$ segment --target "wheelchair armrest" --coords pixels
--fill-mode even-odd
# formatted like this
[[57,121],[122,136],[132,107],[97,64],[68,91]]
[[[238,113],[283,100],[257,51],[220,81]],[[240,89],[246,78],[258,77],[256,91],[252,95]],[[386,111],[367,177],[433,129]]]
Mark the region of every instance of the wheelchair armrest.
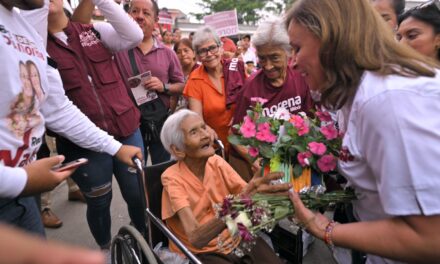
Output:
[[197,264],[202,264],[202,263],[192,252],[188,250],[184,244],[169,230],[160,219],[158,219],[147,207],[146,212],[148,217],[148,221],[150,221],[151,220],[154,225],[164,233],[167,238],[173,241],[176,245],[192,263]]

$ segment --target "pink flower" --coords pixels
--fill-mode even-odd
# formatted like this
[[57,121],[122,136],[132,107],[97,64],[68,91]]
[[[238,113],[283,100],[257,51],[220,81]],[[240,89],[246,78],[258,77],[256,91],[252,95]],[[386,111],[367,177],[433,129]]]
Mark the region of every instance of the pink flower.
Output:
[[304,120],[301,116],[297,115],[292,115],[292,116],[289,121],[294,127],[299,128],[297,127],[302,127],[304,124]]
[[254,147],[250,147],[248,150],[249,155],[254,158],[258,156],[259,152],[258,148]]
[[308,159],[312,157],[312,153],[308,151],[304,152],[301,152],[297,154],[297,159],[302,168],[310,165],[310,163]]
[[246,116],[245,115],[243,124],[240,128],[240,131],[244,138],[250,138],[255,136],[256,132],[256,127],[254,123],[252,121],[250,117]]
[[258,125],[258,131],[256,134],[256,139],[257,139],[261,141],[271,143],[275,143],[277,139],[277,137],[271,133],[269,123],[263,123]]
[[310,130],[308,125],[305,122],[303,126],[298,128],[298,135],[301,136],[305,135],[305,134],[309,133],[309,129]]
[[263,105],[268,101],[267,99],[259,97],[251,97],[251,102],[261,103]]
[[326,151],[327,150],[326,146],[322,143],[314,142],[310,142],[308,145],[310,151],[314,154],[319,155],[323,155]]
[[338,136],[338,132],[333,123],[326,126],[324,126],[320,128],[320,132],[324,135],[327,140],[331,140],[337,138]]
[[334,170],[336,167],[336,159],[333,155],[329,154],[328,155],[324,155],[317,161],[317,165],[319,169],[323,172],[328,172]]
[[330,116],[329,112],[323,111],[318,111],[317,110],[316,115],[319,119],[320,121],[324,122],[328,122],[332,121],[331,114]]
[[293,115],[289,121],[296,129],[297,127],[298,135],[301,136],[306,134],[310,132],[308,131],[310,130],[308,125],[302,117],[298,115]]

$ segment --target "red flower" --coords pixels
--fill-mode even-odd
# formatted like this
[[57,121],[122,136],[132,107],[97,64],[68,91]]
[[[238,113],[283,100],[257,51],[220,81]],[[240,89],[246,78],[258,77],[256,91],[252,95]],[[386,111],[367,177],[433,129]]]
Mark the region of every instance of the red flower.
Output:
[[306,167],[310,165],[310,163],[308,159],[312,157],[312,153],[309,151],[305,151],[307,152],[301,152],[297,154],[297,159],[301,167]]
[[237,228],[238,226],[239,233],[241,237],[244,241],[249,242],[253,240],[253,236],[252,235],[246,227],[241,223],[237,223]]
[[333,155],[329,154],[321,157],[317,162],[318,168],[323,172],[329,172],[335,169],[336,167],[336,159]]
[[322,143],[314,142],[310,142],[308,145],[309,150],[314,154],[319,155],[323,155],[326,151],[327,150],[326,146]]
[[317,110],[316,115],[319,119],[320,121],[324,122],[328,122],[332,121],[331,115],[327,112],[318,111]]
[[338,131],[335,127],[333,123],[326,126],[321,127],[320,131],[324,136],[327,140],[331,140],[337,138],[338,136]]

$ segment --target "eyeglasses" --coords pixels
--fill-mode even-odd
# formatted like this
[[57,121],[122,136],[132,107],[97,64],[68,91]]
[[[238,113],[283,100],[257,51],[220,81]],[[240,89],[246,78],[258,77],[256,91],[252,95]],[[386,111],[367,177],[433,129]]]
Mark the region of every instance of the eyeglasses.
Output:
[[214,54],[218,52],[219,50],[219,46],[217,45],[213,45],[211,46],[210,46],[206,48],[198,49],[197,54],[202,57],[204,57],[208,55],[208,52],[212,54]]

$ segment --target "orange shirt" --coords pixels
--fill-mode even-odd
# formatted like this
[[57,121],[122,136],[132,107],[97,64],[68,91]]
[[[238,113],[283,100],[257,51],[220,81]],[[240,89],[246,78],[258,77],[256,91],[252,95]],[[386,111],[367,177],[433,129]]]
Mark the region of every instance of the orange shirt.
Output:
[[[231,237],[229,232],[226,228],[220,235],[224,245],[221,250],[218,246],[218,238],[213,238],[203,249],[198,249],[191,245],[186,235],[177,213],[181,209],[189,206],[199,224],[203,224],[215,218],[215,213],[214,204],[222,203],[224,198],[230,194],[239,194],[247,184],[243,180],[232,168],[225,160],[218,156],[214,155],[208,159],[205,170],[205,175],[202,183],[189,169],[184,162],[180,161],[166,170],[162,175],[161,180],[164,187],[162,197],[162,218],[170,229],[182,242],[192,252],[196,254],[210,252],[220,252],[228,255],[238,244],[240,239]],[[181,253],[173,243],[170,243],[170,249],[175,252]]]
[[190,97],[200,101],[202,103],[203,111],[203,118],[207,125],[214,129],[220,139],[226,147],[226,153],[228,153],[229,145],[227,138],[229,134],[230,125],[235,109],[235,104],[229,109],[226,108],[226,100],[224,78],[221,79],[222,85],[222,94],[217,90],[209,78],[204,66],[202,65],[191,73],[187,82],[183,93],[185,97]]

